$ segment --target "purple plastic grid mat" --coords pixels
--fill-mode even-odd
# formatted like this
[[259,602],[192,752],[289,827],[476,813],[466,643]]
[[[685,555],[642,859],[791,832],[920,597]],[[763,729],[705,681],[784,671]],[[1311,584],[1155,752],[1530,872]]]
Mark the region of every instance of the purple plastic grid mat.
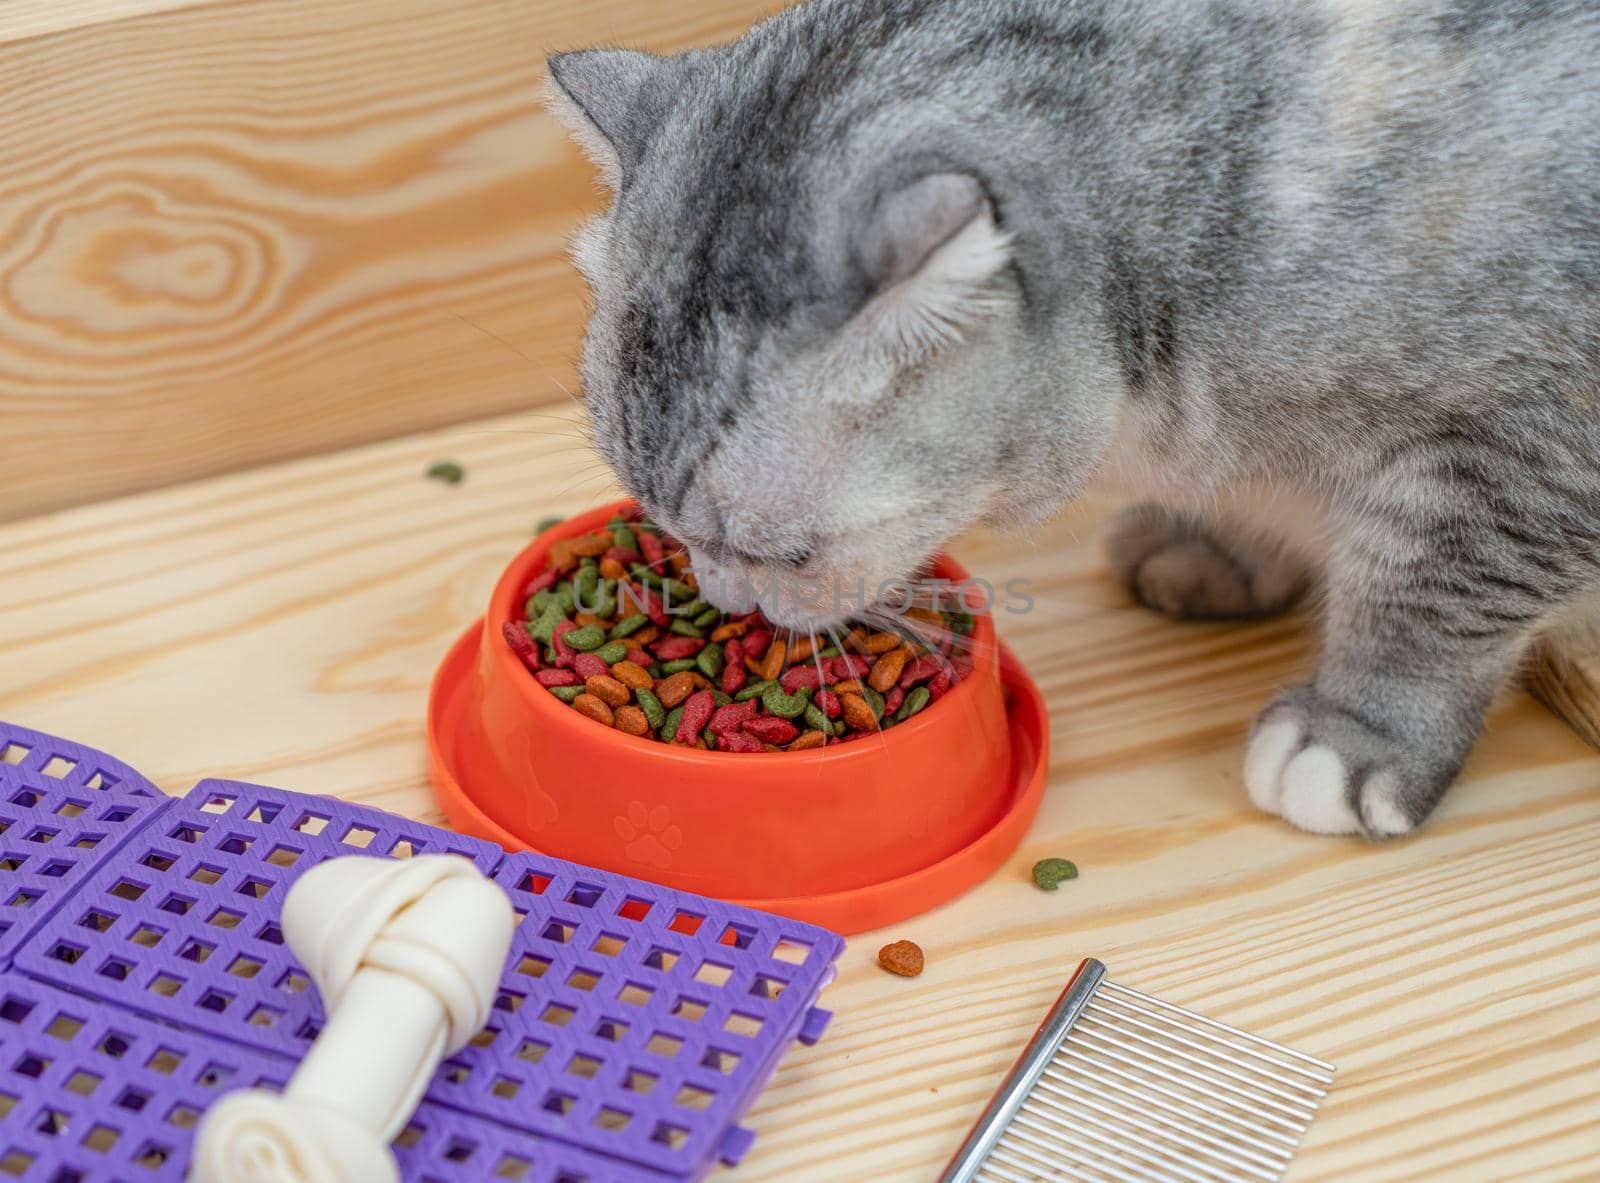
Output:
[[[317,860],[342,854],[400,857],[443,850],[466,854],[508,890],[521,918],[494,1017],[470,1047],[441,1067],[411,1137],[422,1160],[406,1179],[517,1178],[551,1182],[701,1178],[718,1158],[736,1163],[754,1136],[736,1126],[794,1039],[817,1039],[829,1016],[814,1006],[844,942],[825,930],[540,856],[507,856],[496,846],[347,803],[232,782],[210,781],[129,827],[137,836],[82,876],[16,953],[17,971],[175,1026],[183,1039],[226,1060],[299,1058],[320,1029],[323,1012],[307,978],[284,947],[276,922],[287,886]],[[0,1152],[18,1124],[16,1111],[0,1114]],[[101,1170],[79,1176],[72,1167],[58,1183],[122,1178]]]
[[[180,1183],[188,1169],[194,1131],[203,1111],[224,1092],[247,1087],[282,1089],[294,1065],[283,1057],[263,1055],[122,1011],[115,1011],[19,975],[0,978],[0,1177],[36,1183]],[[396,1141],[395,1150],[404,1178],[419,1183],[647,1183],[661,1177],[603,1161],[558,1143],[543,1141],[425,1102]]]
[[324,1013],[309,980],[284,945],[278,923],[287,889],[320,859],[359,853],[389,856],[446,852],[467,855],[488,875],[505,855],[498,846],[365,808],[243,783],[205,780],[123,848],[120,857],[100,867],[16,954],[15,966],[37,978],[258,1050],[301,1057],[319,1030]]
[[114,856],[123,841],[169,802],[137,773],[100,752],[32,731],[0,723],[0,971],[8,966],[16,950],[96,868]]

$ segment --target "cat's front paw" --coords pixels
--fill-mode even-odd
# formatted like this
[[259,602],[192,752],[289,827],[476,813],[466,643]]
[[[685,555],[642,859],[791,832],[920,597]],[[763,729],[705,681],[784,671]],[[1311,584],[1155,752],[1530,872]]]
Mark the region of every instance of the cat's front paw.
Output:
[[1278,815],[1302,830],[1325,835],[1364,835],[1373,839],[1409,835],[1425,819],[1453,777],[1455,769],[1414,746],[1380,734],[1306,684],[1285,690],[1258,716],[1247,745],[1243,778],[1252,801],[1263,811]]

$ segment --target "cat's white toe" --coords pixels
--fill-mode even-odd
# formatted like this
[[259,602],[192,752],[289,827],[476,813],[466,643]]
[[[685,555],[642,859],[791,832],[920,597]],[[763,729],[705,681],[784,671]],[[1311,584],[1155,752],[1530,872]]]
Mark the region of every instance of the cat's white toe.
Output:
[[1399,837],[1411,834],[1417,825],[1398,804],[1399,782],[1395,774],[1389,771],[1380,771],[1369,778],[1361,792],[1360,809],[1367,832],[1375,837]]
[[1322,835],[1347,835],[1361,832],[1360,820],[1350,806],[1348,796],[1348,770],[1342,757],[1331,748],[1323,745],[1313,745],[1296,754],[1285,766],[1282,773],[1281,815],[1297,828]]
[[1244,763],[1244,779],[1250,799],[1261,811],[1280,815],[1283,792],[1282,772],[1300,744],[1303,731],[1297,720],[1286,717],[1266,723],[1259,727],[1249,742]]

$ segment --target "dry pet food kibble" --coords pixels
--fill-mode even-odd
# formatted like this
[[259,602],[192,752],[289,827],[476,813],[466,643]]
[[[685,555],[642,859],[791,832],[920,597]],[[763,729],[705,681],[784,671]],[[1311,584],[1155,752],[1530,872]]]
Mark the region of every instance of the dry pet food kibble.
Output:
[[879,951],[878,960],[881,967],[891,973],[905,977],[917,977],[924,971],[924,953],[916,943],[900,940],[885,946]]
[[1057,858],[1048,858],[1035,864],[1032,871],[1033,880],[1038,887],[1047,891],[1056,891],[1061,883],[1078,877],[1078,869],[1074,863],[1069,860]]
[[875,630],[859,625],[819,638],[778,629],[762,613],[724,614],[701,598],[683,546],[636,513],[615,518],[603,530],[552,544],[547,569],[528,582],[521,595],[523,617],[501,625],[505,642],[541,687],[581,715],[629,735],[702,749],[750,753],[817,750],[886,730],[924,711],[974,668],[963,652],[973,621],[965,614],[912,608],[897,631]]
[[464,479],[465,473],[463,466],[453,461],[441,461],[434,464],[428,469],[426,474],[429,478],[453,485],[461,483]]

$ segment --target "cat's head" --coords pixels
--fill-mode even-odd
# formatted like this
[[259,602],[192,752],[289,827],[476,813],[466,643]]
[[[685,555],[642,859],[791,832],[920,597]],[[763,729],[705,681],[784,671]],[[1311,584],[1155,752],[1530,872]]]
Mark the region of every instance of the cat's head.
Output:
[[1042,517],[1079,488],[1106,446],[1113,410],[1071,406],[1037,307],[1030,307],[1027,231],[1007,223],[1008,192],[972,136],[937,137],[923,113],[872,97],[872,87],[812,63],[788,68],[779,49],[748,43],[666,58],[628,51],[589,51],[552,58],[553,99],[601,170],[615,200],[578,238],[574,257],[590,284],[593,307],[581,367],[597,445],[624,485],[652,516],[689,545],[708,596],[736,609],[752,587],[769,615],[796,628],[830,622],[885,583],[912,575],[939,546],[977,521],[1017,525]]

